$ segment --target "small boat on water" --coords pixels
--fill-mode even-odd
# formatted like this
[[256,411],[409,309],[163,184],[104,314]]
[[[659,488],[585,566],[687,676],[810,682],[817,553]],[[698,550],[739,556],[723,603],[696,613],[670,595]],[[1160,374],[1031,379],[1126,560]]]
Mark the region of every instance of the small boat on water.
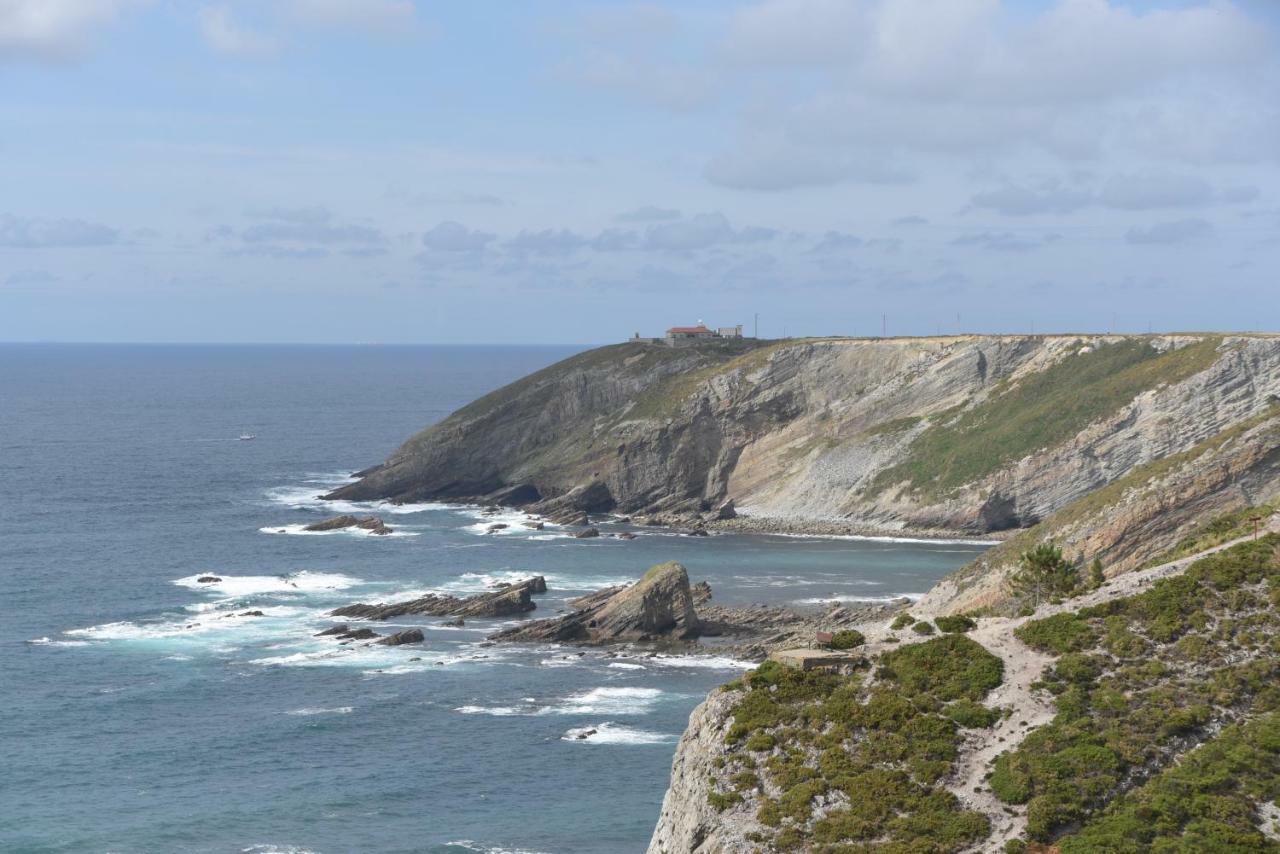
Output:
[[239,441],[250,441],[256,439],[256,434],[246,433],[242,433],[239,437]]

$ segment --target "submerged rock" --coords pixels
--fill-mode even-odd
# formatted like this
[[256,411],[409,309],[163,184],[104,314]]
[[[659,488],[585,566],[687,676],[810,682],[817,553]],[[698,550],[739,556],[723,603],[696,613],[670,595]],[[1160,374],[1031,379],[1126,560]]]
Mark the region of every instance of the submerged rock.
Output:
[[205,575],[197,578],[197,583],[220,583],[223,579],[219,577],[211,575]]

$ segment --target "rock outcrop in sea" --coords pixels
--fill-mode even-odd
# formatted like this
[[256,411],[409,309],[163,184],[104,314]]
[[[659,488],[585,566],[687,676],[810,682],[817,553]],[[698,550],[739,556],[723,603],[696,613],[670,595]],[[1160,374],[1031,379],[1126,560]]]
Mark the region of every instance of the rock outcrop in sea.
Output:
[[532,611],[537,607],[530,597],[547,591],[545,579],[540,575],[512,584],[501,584],[495,590],[466,597],[458,597],[446,594],[431,594],[411,600],[386,604],[374,604],[356,603],[333,610],[331,616],[370,620],[386,620],[406,616],[442,616],[468,618],[497,618],[515,616]]
[[508,629],[491,636],[490,640],[515,642],[556,642],[605,643],[625,641],[650,641],[664,639],[693,640],[703,632],[703,624],[697,613],[686,569],[679,563],[669,562],[652,567],[634,586],[608,589],[573,601],[574,611],[566,615],[532,622]]
[[353,515],[344,514],[307,525],[302,529],[308,532],[326,532],[351,528],[366,530],[375,535],[390,535],[394,529],[388,527],[380,517],[375,516],[357,517]]

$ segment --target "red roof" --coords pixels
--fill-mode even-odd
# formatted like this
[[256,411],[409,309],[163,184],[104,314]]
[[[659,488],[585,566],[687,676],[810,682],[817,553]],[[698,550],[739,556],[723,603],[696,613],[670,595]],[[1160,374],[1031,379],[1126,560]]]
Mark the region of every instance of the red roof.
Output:
[[711,330],[704,325],[689,327],[674,327],[668,330],[668,334],[692,334],[705,333],[710,334]]

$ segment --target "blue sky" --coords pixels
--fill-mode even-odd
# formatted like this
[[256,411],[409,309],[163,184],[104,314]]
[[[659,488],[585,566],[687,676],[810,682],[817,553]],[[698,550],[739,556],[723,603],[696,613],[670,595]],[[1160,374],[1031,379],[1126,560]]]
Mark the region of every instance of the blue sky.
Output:
[[1272,2],[1068,0],[775,0],[662,3],[584,2],[429,3],[406,0],[256,0],[197,3],[138,0],[0,0],[0,340],[596,343],[691,322],[760,324],[762,335],[864,334],[893,333],[1280,328],[1280,15]]

